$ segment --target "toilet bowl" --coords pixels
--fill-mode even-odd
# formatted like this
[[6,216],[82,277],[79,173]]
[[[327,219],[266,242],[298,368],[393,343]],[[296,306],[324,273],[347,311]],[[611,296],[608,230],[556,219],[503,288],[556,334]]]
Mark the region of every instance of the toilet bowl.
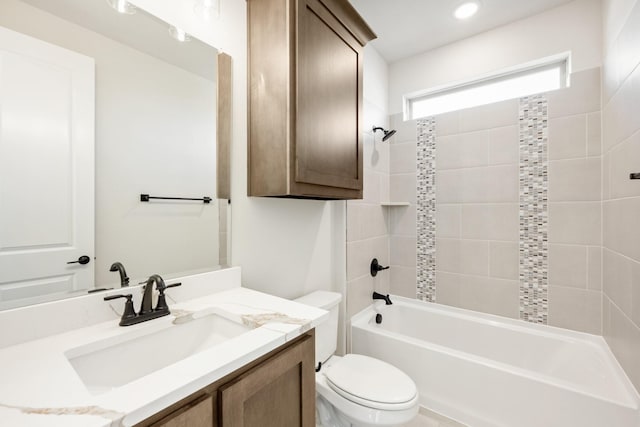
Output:
[[337,344],[338,316],[338,305],[341,299],[341,294],[325,291],[318,291],[295,300],[296,302],[322,308],[330,311],[330,319],[316,328],[316,365],[321,365],[316,375],[316,425],[323,427],[357,427],[398,426],[408,422],[417,415],[419,409],[417,388],[413,380],[397,368],[383,361],[367,356],[355,354],[348,354],[342,357],[334,355]]

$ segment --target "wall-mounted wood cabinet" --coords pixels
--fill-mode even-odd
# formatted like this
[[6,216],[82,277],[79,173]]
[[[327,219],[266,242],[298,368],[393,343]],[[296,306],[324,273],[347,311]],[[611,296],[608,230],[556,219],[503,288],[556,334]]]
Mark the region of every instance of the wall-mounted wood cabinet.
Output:
[[363,71],[363,46],[376,36],[347,0],[247,0],[248,8],[249,95],[248,192],[250,196],[291,197],[334,199],[362,199],[363,177],[362,107]]
[[314,332],[310,331],[296,340],[277,349],[272,352],[208,386],[144,421],[134,427],[315,427],[315,372],[314,361],[315,355]]

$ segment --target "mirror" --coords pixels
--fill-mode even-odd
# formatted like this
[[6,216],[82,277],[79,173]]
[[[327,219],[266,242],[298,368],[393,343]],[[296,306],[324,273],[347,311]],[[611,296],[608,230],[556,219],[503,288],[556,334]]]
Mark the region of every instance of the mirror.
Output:
[[[226,263],[228,201],[216,199],[216,124],[217,50],[186,34],[187,41],[176,40],[185,34],[140,9],[129,15],[116,12],[106,0],[2,0],[0,7],[0,309],[86,294],[90,290],[120,287],[120,276],[109,268],[116,260],[124,265],[132,285],[154,273],[169,278],[218,268]],[[211,198],[211,202],[158,199],[153,197]],[[143,193],[153,196],[147,203],[140,200]]]

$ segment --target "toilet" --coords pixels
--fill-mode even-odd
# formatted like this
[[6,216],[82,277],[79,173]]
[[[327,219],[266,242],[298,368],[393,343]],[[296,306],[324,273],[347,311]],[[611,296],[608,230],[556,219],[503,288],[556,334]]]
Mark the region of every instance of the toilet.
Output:
[[324,309],[330,312],[330,319],[316,328],[316,367],[320,362],[320,369],[316,374],[316,425],[320,427],[354,427],[399,426],[408,422],[417,415],[419,409],[417,388],[412,379],[399,369],[383,361],[363,355],[355,354],[348,354],[342,357],[334,355],[337,345],[338,321],[338,306],[341,300],[341,294],[327,291],[317,291],[294,300],[300,303]]

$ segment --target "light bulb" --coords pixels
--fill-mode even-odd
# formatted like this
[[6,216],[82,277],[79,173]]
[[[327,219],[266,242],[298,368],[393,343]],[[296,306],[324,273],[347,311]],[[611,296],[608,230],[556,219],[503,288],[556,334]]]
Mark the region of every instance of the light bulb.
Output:
[[213,19],[218,18],[219,14],[219,0],[196,0],[194,4],[194,12],[197,16],[206,21]]
[[454,15],[457,19],[462,20],[467,19],[476,14],[479,8],[479,4],[476,2],[466,2],[455,8]]

